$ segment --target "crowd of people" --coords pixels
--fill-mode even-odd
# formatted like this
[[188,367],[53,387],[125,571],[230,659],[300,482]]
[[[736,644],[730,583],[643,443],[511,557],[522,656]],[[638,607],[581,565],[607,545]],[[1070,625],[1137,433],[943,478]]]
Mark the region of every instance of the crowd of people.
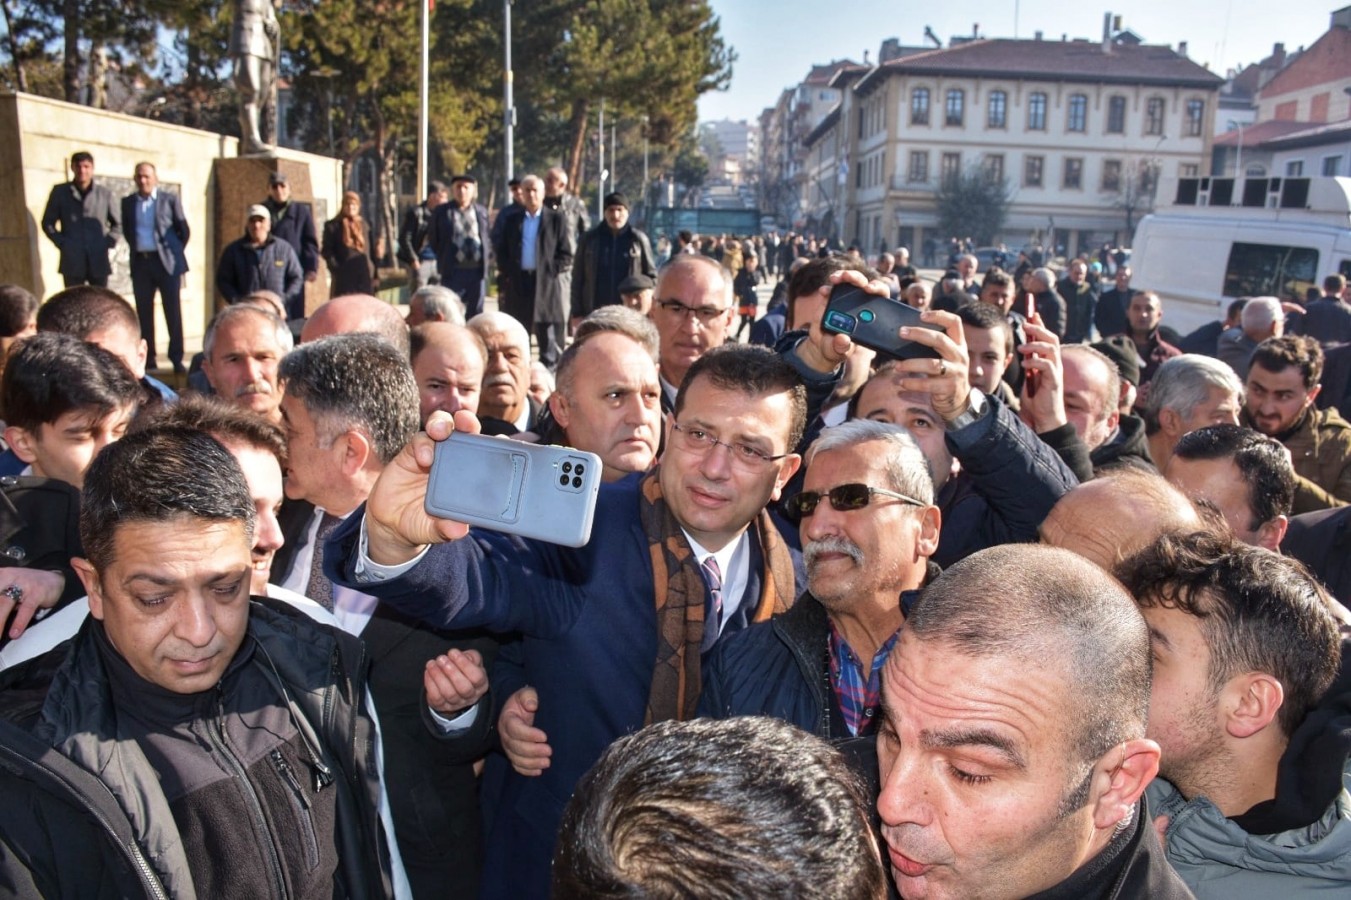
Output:
[[[676,897],[1328,897],[1351,887],[1351,616],[1350,612],[1351,428],[1336,410],[1347,394],[1351,302],[1338,275],[1307,305],[1255,297],[1186,338],[1167,330],[1163,301],[1115,263],[1111,290],[1085,259],[1058,273],[1032,257],[985,269],[965,251],[932,287],[900,249],[869,263],[857,249],[811,252],[804,237],[651,240],[629,222],[627,198],[612,192],[594,227],[559,169],[521,179],[512,205],[490,217],[469,175],[434,184],[404,220],[398,253],[414,286],[407,313],[372,296],[372,240],[353,194],[316,241],[312,219],[279,176],[232,249],[235,270],[182,392],[147,375],[153,317],[99,283],[98,243],[57,210],[66,288],[41,302],[20,285],[0,286],[6,531],[0,538],[0,882],[16,896]],[[575,549],[432,517],[424,504],[435,447],[458,430],[595,452],[603,473],[590,541]],[[831,290],[841,283],[919,307],[925,325],[897,335],[925,352],[891,359],[820,327]],[[175,208],[144,164],[120,217],[157,291],[182,257],[159,253]],[[304,318],[293,301],[322,256],[342,291]],[[58,209],[96,196],[77,159],[74,181],[52,192]]]

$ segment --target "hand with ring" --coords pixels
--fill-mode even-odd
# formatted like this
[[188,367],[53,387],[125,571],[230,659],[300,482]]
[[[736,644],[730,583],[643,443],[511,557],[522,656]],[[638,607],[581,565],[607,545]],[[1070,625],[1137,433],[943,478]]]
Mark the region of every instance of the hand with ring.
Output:
[[955,314],[936,310],[928,310],[921,313],[922,321],[942,326],[943,331],[914,327],[901,327],[900,338],[931,348],[938,353],[938,358],[919,358],[903,360],[896,364],[896,370],[906,376],[902,386],[904,390],[929,394],[936,413],[946,422],[953,421],[969,408],[971,388],[969,377],[969,354],[966,346],[962,322]]
[[0,568],[0,584],[7,585],[0,589],[0,628],[13,617],[8,630],[8,635],[11,639],[19,637],[26,629],[40,609],[51,609],[59,600],[65,585],[65,578],[60,572],[16,567]]

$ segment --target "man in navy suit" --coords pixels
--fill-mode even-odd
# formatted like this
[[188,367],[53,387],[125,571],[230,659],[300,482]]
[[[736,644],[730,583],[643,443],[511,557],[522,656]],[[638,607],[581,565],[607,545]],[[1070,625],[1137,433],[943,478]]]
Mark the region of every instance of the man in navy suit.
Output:
[[181,278],[188,270],[184,249],[191,234],[178,195],[158,190],[157,168],[149,162],[141,162],[135,167],[134,178],[138,192],[122,198],[122,219],[131,252],[131,276],[141,335],[147,345],[147,369],[156,368],[154,297],[159,291],[169,337],[168,357],[176,374],[184,373],[184,341],[180,297]]

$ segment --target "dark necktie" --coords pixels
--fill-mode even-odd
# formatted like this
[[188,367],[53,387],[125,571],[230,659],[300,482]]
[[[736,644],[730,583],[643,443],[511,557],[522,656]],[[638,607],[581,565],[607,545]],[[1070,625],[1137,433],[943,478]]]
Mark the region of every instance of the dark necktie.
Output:
[[701,565],[709,590],[709,598],[705,613],[705,628],[701,646],[701,654],[710,650],[720,634],[723,614],[723,603],[722,592],[723,582],[720,568],[714,556],[709,555]]
[[315,538],[315,544],[310,575],[306,593],[309,598],[319,603],[330,612],[334,609],[332,583],[323,573],[323,558],[325,541],[341,522],[341,518],[324,511]]

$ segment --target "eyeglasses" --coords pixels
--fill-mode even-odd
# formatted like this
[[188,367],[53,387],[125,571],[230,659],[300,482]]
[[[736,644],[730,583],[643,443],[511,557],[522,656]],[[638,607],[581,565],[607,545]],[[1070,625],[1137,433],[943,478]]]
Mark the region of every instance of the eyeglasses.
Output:
[[697,317],[699,321],[706,324],[713,321],[726,313],[728,308],[706,306],[700,307],[690,307],[678,300],[670,299],[657,301],[657,306],[667,313],[675,316],[686,317],[690,315]]
[[686,451],[695,454],[707,454],[717,445],[728,449],[733,460],[746,468],[759,469],[774,461],[784,459],[788,454],[770,455],[743,443],[718,441],[711,433],[701,429],[688,427],[672,422],[672,427],[679,438],[679,442]]
[[790,498],[787,504],[788,512],[799,520],[812,516],[822,499],[828,498],[832,508],[838,511],[851,511],[861,509],[869,505],[873,495],[880,495],[900,500],[907,504],[922,507],[930,505],[903,494],[858,483],[849,483],[836,486],[823,494],[815,491],[803,491]]

